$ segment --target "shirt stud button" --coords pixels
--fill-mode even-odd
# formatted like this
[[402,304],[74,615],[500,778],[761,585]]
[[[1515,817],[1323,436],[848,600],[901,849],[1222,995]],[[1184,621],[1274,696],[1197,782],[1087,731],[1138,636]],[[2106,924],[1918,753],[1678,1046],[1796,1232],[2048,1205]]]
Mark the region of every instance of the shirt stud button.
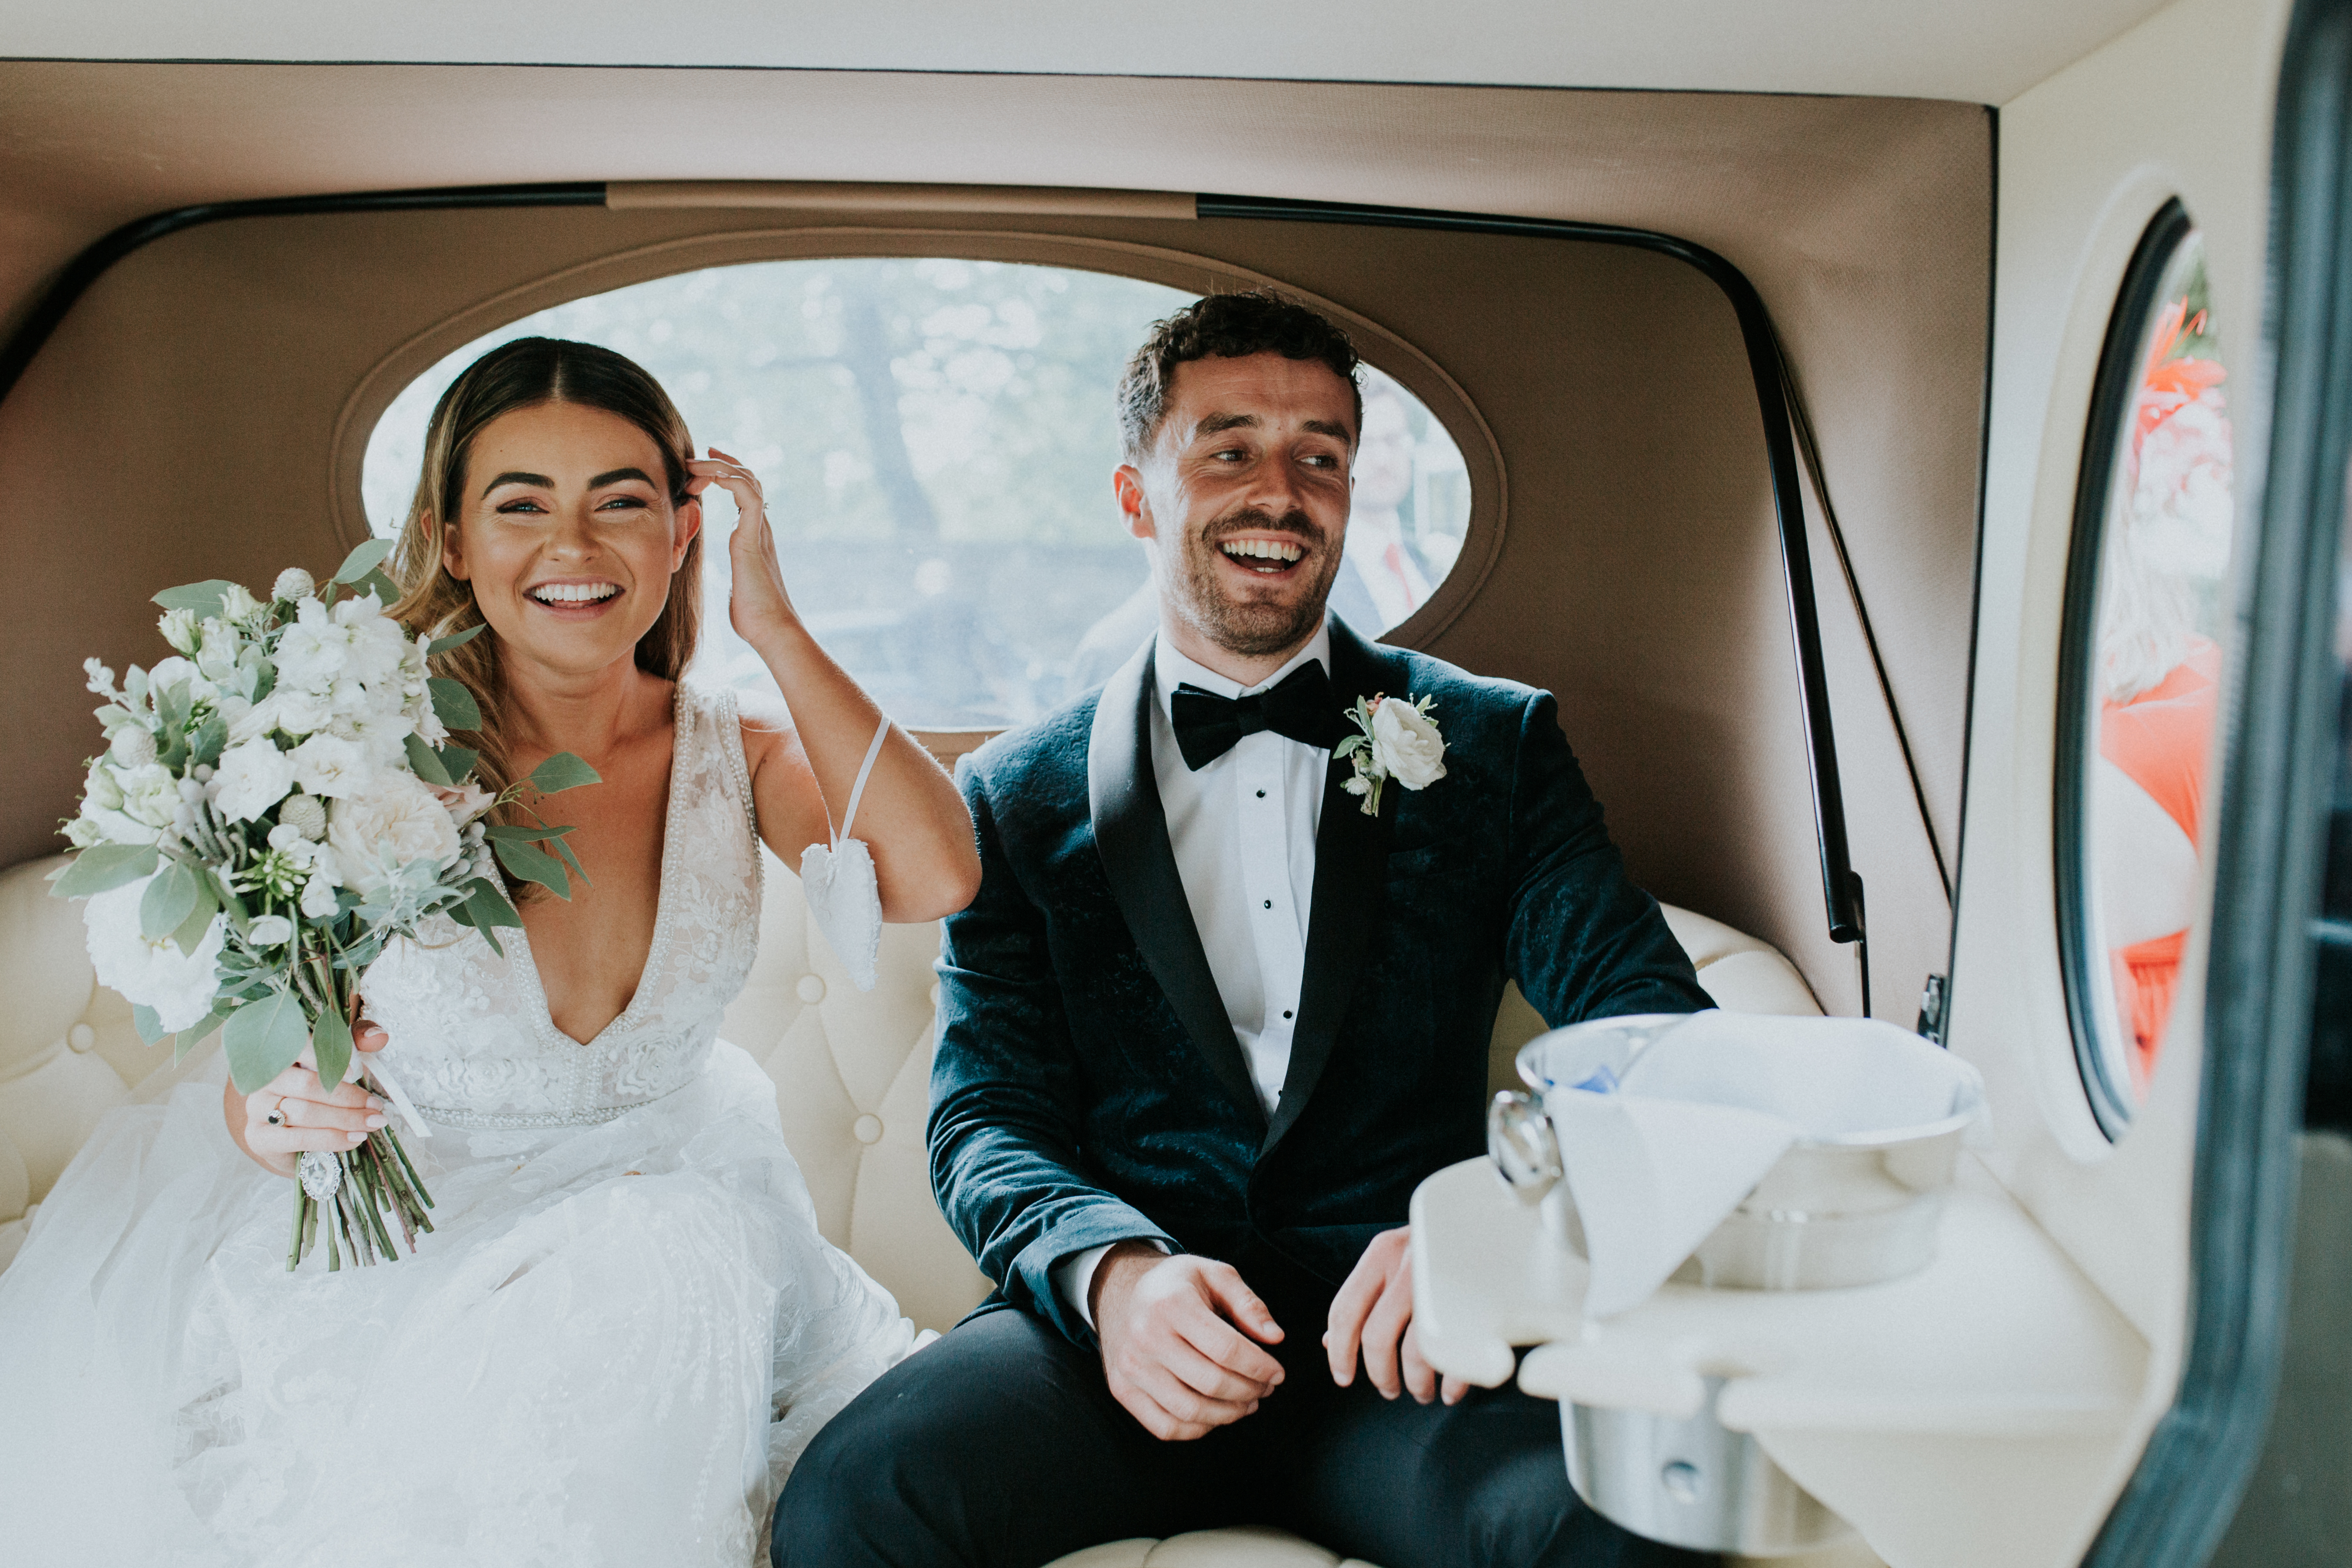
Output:
[[1293,1015],[1292,1010],[1285,1010],[1282,1016],[1286,1020],[1292,1018]]
[[1267,900],[1263,902],[1264,908],[1270,910],[1271,907],[1271,900]]
[[1256,791],[1256,797],[1260,799],[1265,798],[1266,792],[1262,789]]

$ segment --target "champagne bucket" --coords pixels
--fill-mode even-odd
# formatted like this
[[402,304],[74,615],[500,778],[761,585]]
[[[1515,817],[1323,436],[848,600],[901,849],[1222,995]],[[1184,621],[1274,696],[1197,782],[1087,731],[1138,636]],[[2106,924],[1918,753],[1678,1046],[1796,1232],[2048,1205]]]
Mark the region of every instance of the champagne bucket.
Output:
[[[1971,1114],[1914,1126],[1864,1133],[1799,1139],[1673,1274],[1672,1281],[1711,1289],[1802,1289],[1852,1287],[1899,1279],[1927,1267],[1934,1254],[1938,1220]],[[1706,1405],[1685,1419],[1563,1403],[1561,1416],[1569,1474],[1577,1492],[1601,1514],[1647,1538],[1693,1549],[1769,1556],[1805,1551],[1842,1539],[1852,1528],[1780,1469],[1752,1436],[1723,1428],[1714,1408],[1724,1379],[1709,1377]],[[1539,1097],[1558,1090],[1613,1084],[1641,1051],[1684,1020],[1680,1016],[1643,1016],[1595,1021],[1549,1033],[1520,1050],[1517,1070],[1533,1093],[1498,1093],[1489,1117],[1489,1151],[1505,1182],[1525,1202],[1539,1204],[1552,1237],[1583,1257],[1585,1236],[1565,1179],[1556,1132]]]

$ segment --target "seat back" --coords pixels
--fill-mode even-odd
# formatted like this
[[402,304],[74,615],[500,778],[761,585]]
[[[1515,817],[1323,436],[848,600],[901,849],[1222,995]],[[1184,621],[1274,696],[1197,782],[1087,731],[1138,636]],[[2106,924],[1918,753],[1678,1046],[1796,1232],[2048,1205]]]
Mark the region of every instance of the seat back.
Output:
[[[782,1130],[809,1184],[822,1231],[888,1289],[918,1326],[945,1330],[985,1295],[990,1286],[948,1226],[932,1198],[924,1134],[936,1005],[940,924],[884,927],[876,990],[860,994],[811,921],[796,878],[772,855],[766,857],[761,951],[745,989],[723,1016],[721,1035],[747,1050],[774,1079]],[[222,1079],[216,1039],[179,1065],[139,1039],[122,998],[97,984],[83,945],[79,906],[47,897],[47,879],[63,857],[0,871],[0,1268],[11,1258],[23,1226],[10,1224],[43,1197],[104,1111],[133,1099],[154,1100],[185,1079]],[[1767,945],[1708,918],[1668,906],[1664,914],[1717,1004],[1738,1011],[1818,1014],[1811,991],[1784,957]],[[1496,1024],[1488,1063],[1494,1087],[1515,1085],[1514,1054],[1545,1025],[1512,986]]]

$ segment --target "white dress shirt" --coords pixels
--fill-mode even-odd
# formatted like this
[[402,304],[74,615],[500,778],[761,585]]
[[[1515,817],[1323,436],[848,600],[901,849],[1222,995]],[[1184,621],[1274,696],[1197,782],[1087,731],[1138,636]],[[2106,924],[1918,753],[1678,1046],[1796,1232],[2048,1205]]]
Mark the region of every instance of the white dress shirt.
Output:
[[[1150,713],[1150,756],[1173,857],[1213,979],[1264,1110],[1271,1115],[1286,1076],[1302,984],[1320,815],[1330,752],[1266,730],[1244,737],[1196,772],[1186,765],[1176,741],[1171,716],[1173,692],[1182,683],[1230,700],[1267,690],[1311,660],[1331,668],[1328,622],[1300,652],[1263,682],[1246,688],[1200,665],[1160,639],[1154,656],[1157,698]],[[1074,1255],[1054,1269],[1055,1287],[1091,1327],[1088,1296],[1093,1274],[1108,1246]]]

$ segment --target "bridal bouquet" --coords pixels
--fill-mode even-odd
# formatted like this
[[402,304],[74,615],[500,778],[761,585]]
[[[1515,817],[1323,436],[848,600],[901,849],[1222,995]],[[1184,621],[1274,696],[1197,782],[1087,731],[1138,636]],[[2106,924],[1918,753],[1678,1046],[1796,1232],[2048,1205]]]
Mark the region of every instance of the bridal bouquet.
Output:
[[[130,999],[141,1035],[152,1045],[171,1035],[180,1056],[218,1029],[236,1089],[251,1094],[311,1050],[320,1081],[331,1089],[353,1069],[358,979],[388,942],[442,912],[498,945],[497,928],[520,926],[496,866],[569,897],[565,866],[581,874],[562,826],[491,825],[485,817],[523,794],[523,784],[494,795],[472,776],[478,753],[446,743],[450,731],[480,728],[478,707],[462,682],[430,675],[428,659],[478,635],[480,626],[438,640],[411,634],[384,612],[399,592],[379,568],[389,542],[362,544],[324,585],[297,567],[279,574],[267,601],[218,579],[156,595],[172,657],[116,679],[95,658],[85,662],[108,746],[89,766],[79,813],[64,830],[79,853],[52,884],[55,896],[87,899],[84,921],[98,978]],[[325,1230],[330,1268],[395,1257],[387,1215],[412,1251],[433,1203],[390,1122],[348,1152],[301,1154],[287,1268],[294,1268]],[[542,795],[597,781],[586,763],[560,752],[524,781]],[[362,1069],[420,1136],[431,1135],[377,1063]]]

